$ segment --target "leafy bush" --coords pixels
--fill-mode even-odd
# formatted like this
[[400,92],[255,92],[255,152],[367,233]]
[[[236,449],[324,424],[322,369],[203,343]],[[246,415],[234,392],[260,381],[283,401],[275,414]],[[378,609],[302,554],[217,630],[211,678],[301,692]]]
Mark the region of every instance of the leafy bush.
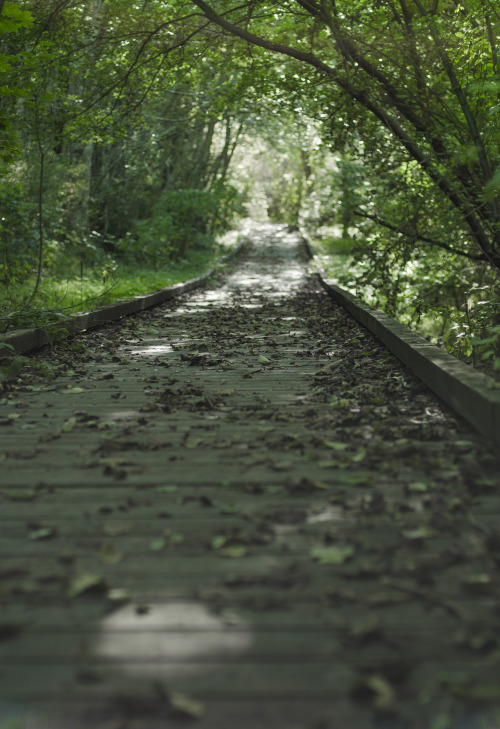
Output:
[[189,249],[210,248],[214,242],[214,233],[226,231],[238,208],[238,193],[232,186],[222,185],[214,190],[187,189],[183,190],[165,190],[153,208],[153,216],[145,220],[137,221],[133,231],[119,241],[118,248],[125,258],[145,262],[156,269],[170,261],[184,259]]
[[26,200],[26,194],[21,184],[5,181],[0,187],[0,282],[5,285],[23,279],[29,273],[36,262],[37,250],[37,217],[33,205]]

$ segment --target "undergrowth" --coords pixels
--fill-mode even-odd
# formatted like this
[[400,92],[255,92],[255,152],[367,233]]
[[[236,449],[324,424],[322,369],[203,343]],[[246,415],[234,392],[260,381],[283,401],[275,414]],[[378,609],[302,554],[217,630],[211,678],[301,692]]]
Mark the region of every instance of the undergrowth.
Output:
[[113,268],[94,268],[84,272],[70,271],[64,276],[52,273],[44,276],[38,293],[32,302],[28,303],[32,288],[32,283],[29,279],[21,283],[12,284],[7,288],[0,287],[0,333],[7,333],[15,329],[35,327],[45,328],[61,321],[69,321],[72,313],[91,310],[104,305],[143,294],[196,277],[209,268],[214,261],[214,255],[198,251],[187,260],[179,261],[163,270],[156,270],[129,264],[114,263]]
[[45,275],[35,298],[30,302],[33,283],[30,277],[21,283],[10,283],[8,287],[0,287],[0,385],[15,378],[24,366],[31,362],[30,358],[17,354],[12,346],[2,341],[2,336],[20,329],[41,328],[51,342],[71,331],[72,320],[71,315],[80,311],[88,311],[115,302],[143,294],[197,277],[215,265],[223,266],[224,257],[230,248],[219,246],[215,249],[193,251],[188,258],[176,262],[161,270],[113,261],[113,265],[101,266],[82,271],[78,266],[69,266],[65,276],[52,272]]
[[383,269],[375,270],[370,261],[356,255],[351,242],[340,239],[329,239],[321,241],[314,241],[313,246],[322,266],[330,276],[338,281],[339,285],[362,299],[367,303],[380,309],[451,354],[500,381],[500,284],[493,279],[474,285],[466,281],[467,275],[464,264],[457,265],[458,275],[446,275],[438,269],[433,272],[433,276],[421,275],[415,270],[402,270],[391,280]]

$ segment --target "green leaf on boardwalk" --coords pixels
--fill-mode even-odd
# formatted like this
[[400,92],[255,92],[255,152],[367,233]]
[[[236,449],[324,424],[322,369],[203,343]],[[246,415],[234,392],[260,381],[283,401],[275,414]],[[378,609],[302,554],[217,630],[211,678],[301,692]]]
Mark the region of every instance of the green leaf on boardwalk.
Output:
[[352,461],[355,462],[359,462],[363,460],[365,458],[366,454],[366,450],[362,445],[360,448],[359,446],[357,453],[352,457]]
[[408,485],[408,491],[415,492],[425,492],[428,490],[428,486],[426,483],[422,482],[415,482]]
[[372,697],[374,709],[383,714],[393,714],[397,712],[397,708],[396,693],[390,683],[383,676],[376,674],[361,677],[356,681],[351,691],[354,696],[359,695],[366,696],[368,693]]
[[319,547],[312,549],[310,553],[312,558],[316,559],[321,564],[342,564],[353,555],[355,551],[354,546],[346,544],[342,545],[337,545],[329,547]]
[[175,714],[179,714],[181,716],[193,718],[200,718],[204,711],[204,705],[200,702],[195,700],[184,694],[173,692],[169,692],[167,696],[169,707]]
[[7,499],[11,501],[24,501],[22,502],[32,501],[36,498],[37,494],[34,489],[23,489],[21,490],[14,490],[4,493]]
[[193,438],[186,441],[185,446],[190,449],[194,449],[196,448],[203,443],[203,438]]
[[271,362],[271,360],[266,357],[262,355],[261,354],[258,358],[258,362],[262,364],[270,364]]
[[173,545],[182,543],[184,540],[184,535],[180,533],[174,532],[169,529],[165,529],[163,533],[166,539],[168,544]]
[[402,533],[404,537],[410,540],[414,541],[426,539],[436,536],[436,532],[432,529],[425,526],[421,526],[415,529],[403,530]]
[[100,593],[107,590],[107,585],[105,580],[102,576],[86,572],[84,572],[74,577],[69,584],[65,593],[70,597],[75,597],[79,595],[90,593]]
[[164,549],[166,545],[166,541],[163,537],[159,539],[153,540],[154,541],[150,542],[149,549],[152,551],[160,551]]
[[61,428],[61,432],[70,432],[75,426],[77,422],[77,418],[75,417],[70,417],[70,418],[66,420],[63,424]]
[[103,533],[109,536],[120,536],[131,532],[132,528],[131,524],[125,523],[114,523],[110,522],[103,526]]
[[116,550],[110,543],[105,543],[101,545],[99,552],[99,558],[102,563],[109,564],[115,564],[119,562],[123,559],[123,553]]
[[46,540],[55,537],[57,534],[57,529],[52,527],[47,527],[43,528],[37,529],[29,533],[29,538],[35,541]]
[[122,588],[113,588],[108,591],[107,595],[107,599],[111,602],[117,603],[118,604],[125,603],[130,601],[130,594],[126,589]]
[[338,442],[334,442],[326,440],[323,440],[323,445],[334,450],[340,451],[348,448],[348,445],[344,443]]
[[248,554],[248,550],[245,546],[241,545],[236,545],[223,548],[218,551],[218,554],[223,557],[234,558],[242,558]]
[[230,515],[238,513],[241,511],[241,506],[237,504],[233,503],[229,503],[221,506],[220,511],[220,513],[226,515]]
[[223,535],[218,535],[214,537],[213,537],[211,541],[211,545],[213,549],[217,550],[223,548],[227,541],[227,537]]
[[353,472],[355,473],[349,473],[342,477],[344,482],[354,485],[367,485],[373,480],[370,476],[366,474]]
[[156,492],[161,493],[174,493],[178,491],[178,486],[176,485],[169,485],[167,486],[159,486],[155,488]]

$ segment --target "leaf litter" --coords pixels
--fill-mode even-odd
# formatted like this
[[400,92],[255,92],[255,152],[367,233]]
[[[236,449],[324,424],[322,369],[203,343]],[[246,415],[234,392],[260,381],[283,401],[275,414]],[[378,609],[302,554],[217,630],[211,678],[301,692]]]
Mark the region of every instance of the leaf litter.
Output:
[[[31,399],[24,409],[28,413],[37,397],[94,396],[98,388],[117,388],[112,407],[126,409],[131,397],[127,387],[136,368],[142,399],[121,422],[111,418],[101,406],[86,404],[90,412],[68,410],[58,421],[48,412],[45,448],[81,435],[92,444],[93,464],[114,479],[113,490],[131,482],[151,495],[156,507],[168,501],[172,530],[148,528],[139,536],[133,518],[140,505],[127,505],[130,522],[96,522],[95,562],[103,571],[77,571],[73,560],[64,563],[68,573],[63,593],[74,601],[91,595],[108,603],[127,601],[131,596],[112,575],[129,560],[109,540],[131,534],[144,539],[142,552],[152,559],[196,549],[207,558],[225,557],[232,572],[217,582],[207,571],[196,593],[216,608],[297,612],[296,625],[302,624],[301,603],[334,623],[345,638],[333,659],[353,668],[354,678],[349,693],[355,703],[362,698],[375,713],[408,718],[432,716],[438,701],[496,700],[493,662],[499,646],[491,637],[499,627],[497,572],[500,559],[500,539],[491,527],[493,514],[498,515],[498,461],[478,438],[471,435],[369,335],[333,304],[312,279],[278,299],[252,286],[253,305],[247,308],[242,287],[233,289],[231,305],[196,311],[181,325],[164,314],[186,305],[176,301],[86,336],[82,351],[67,351],[63,342],[55,344],[50,356],[55,371],[66,379],[54,388],[47,388],[35,372],[19,379],[7,394],[9,411],[14,397]],[[200,513],[200,528],[207,516],[206,505],[182,487],[186,498],[176,500],[177,478],[169,473],[171,463],[195,470],[202,452],[214,452],[218,470],[207,498],[222,522],[197,540],[179,528],[178,512]],[[445,659],[470,670],[467,685],[443,681],[427,666],[437,643]],[[31,488],[3,490],[0,500],[26,510],[49,497]],[[203,712],[194,700],[176,697],[165,688],[160,692],[175,714],[201,719]],[[142,358],[135,352],[149,343],[168,341],[172,354]],[[48,551],[53,534],[32,528],[33,549]],[[22,573],[4,577],[0,589],[27,589]],[[413,675],[425,672],[430,701],[422,704]],[[149,481],[149,463],[163,458],[164,482]],[[38,451],[18,449],[6,462],[43,457]],[[273,570],[249,567],[256,554],[275,562]],[[336,519],[307,521],[310,514],[328,513],[330,507],[337,509]],[[8,434],[19,433],[22,419],[5,417]],[[176,425],[191,417],[189,435]],[[211,425],[212,431],[195,431],[192,425]],[[406,654],[406,669],[395,653],[396,649]],[[95,507],[111,501],[109,489]],[[412,610],[420,622],[405,621]],[[294,372],[300,373],[300,386],[294,385]],[[234,465],[225,477],[225,460]]]

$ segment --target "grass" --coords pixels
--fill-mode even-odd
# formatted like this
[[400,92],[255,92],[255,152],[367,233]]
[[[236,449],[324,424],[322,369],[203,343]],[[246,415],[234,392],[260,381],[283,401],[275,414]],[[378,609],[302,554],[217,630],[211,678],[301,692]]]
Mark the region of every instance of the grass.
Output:
[[34,278],[4,287],[0,286],[0,333],[33,326],[45,326],[78,311],[94,309],[107,304],[140,295],[190,279],[200,275],[210,268],[220,257],[225,250],[219,246],[215,251],[201,250],[192,252],[188,259],[172,263],[160,270],[124,263],[114,263],[113,267],[100,265],[82,272],[76,264],[64,273],[49,272],[43,276],[39,291],[34,300],[29,302],[34,283]]

